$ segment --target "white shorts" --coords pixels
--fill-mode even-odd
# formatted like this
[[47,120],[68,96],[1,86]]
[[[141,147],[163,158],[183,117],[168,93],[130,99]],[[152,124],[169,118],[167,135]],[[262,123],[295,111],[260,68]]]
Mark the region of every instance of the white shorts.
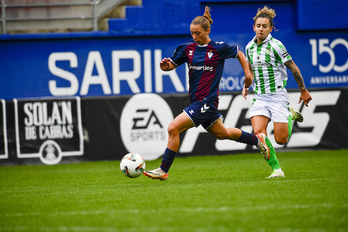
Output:
[[250,110],[250,119],[254,116],[258,116],[262,115],[267,117],[274,122],[287,123],[288,123],[288,119],[290,114],[289,107],[289,105],[288,96],[286,92],[286,95],[280,96],[278,94],[278,97],[272,96],[272,98],[271,99],[269,95],[259,96],[261,95],[256,96],[255,94],[254,100],[252,106]]

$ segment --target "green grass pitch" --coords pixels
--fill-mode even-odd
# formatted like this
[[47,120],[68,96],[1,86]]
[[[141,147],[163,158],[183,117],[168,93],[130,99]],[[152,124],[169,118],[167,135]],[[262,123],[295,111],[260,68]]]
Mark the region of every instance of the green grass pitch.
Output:
[[[127,232],[146,231],[195,231],[199,232],[222,231],[266,231],[298,232],[305,231],[321,232],[326,231],[348,231],[348,150],[333,151],[292,152],[279,153],[278,157],[286,178],[265,179],[271,173],[271,169],[260,154],[251,154],[191,157],[183,158],[177,157],[170,172],[168,181],[164,182],[147,178],[143,175],[134,179],[125,177],[119,169],[119,161],[98,162],[63,164],[52,166],[41,165],[0,167],[0,231],[98,231],[103,232],[123,231]],[[150,170],[159,167],[160,160],[146,162],[146,168]]]

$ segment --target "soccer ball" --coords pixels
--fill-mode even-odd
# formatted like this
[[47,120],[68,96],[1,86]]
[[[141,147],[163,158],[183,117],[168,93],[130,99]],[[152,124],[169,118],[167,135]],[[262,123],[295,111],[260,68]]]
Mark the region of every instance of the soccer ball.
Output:
[[135,178],[139,176],[144,172],[145,168],[145,161],[139,154],[135,153],[127,153],[122,159],[120,163],[120,168],[123,174],[128,177],[133,178]]

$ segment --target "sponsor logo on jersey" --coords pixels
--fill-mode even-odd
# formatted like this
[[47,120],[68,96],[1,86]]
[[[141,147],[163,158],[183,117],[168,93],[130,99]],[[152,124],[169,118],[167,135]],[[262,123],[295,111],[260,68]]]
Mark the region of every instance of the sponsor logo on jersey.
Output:
[[213,71],[213,66],[205,66],[207,65],[200,66],[190,65],[189,63],[189,69],[192,70],[196,70],[201,71],[199,70],[207,71],[211,71],[209,72]]

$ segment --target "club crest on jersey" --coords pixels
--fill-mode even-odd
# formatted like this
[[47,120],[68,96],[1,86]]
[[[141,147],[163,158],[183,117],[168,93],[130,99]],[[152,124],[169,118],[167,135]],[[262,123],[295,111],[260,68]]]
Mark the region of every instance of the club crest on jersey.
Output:
[[265,52],[266,54],[270,54],[271,52],[271,51],[268,47]]
[[210,60],[213,55],[212,50],[211,50],[207,53],[209,58]]

